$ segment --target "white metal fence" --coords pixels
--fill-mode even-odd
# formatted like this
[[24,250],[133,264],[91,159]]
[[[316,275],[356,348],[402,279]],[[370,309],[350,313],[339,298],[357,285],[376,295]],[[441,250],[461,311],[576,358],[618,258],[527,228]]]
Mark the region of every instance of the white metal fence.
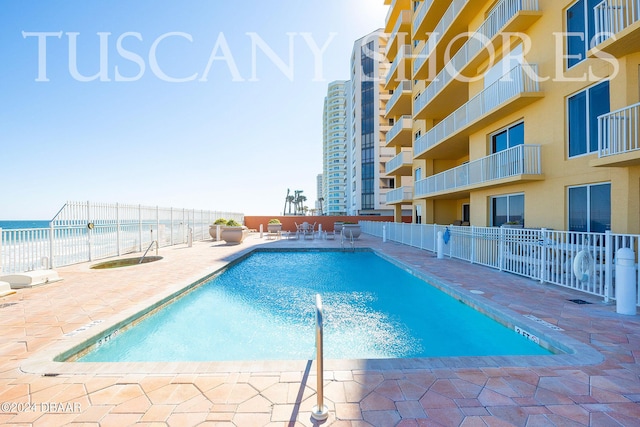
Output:
[[604,0],[594,8],[595,33],[598,38],[596,44],[603,42],[613,35],[617,34],[636,22],[640,19],[640,0]]
[[[444,247],[444,255],[534,279],[544,283],[550,283],[602,297],[606,301],[615,298],[615,253],[622,248],[630,248],[635,252],[637,261],[639,235],[558,231],[542,229],[526,229],[495,227],[454,226],[363,221],[361,225],[364,233],[379,237],[386,235],[386,239],[433,252],[437,251],[438,232],[448,233],[448,242]],[[586,275],[579,278],[574,273],[574,262],[577,257],[588,257],[590,264],[585,270]],[[640,270],[636,272],[636,290],[640,279]],[[636,304],[640,306],[640,294],[637,299]]]
[[640,103],[638,103],[598,117],[599,149],[599,157],[614,155],[640,150]]
[[51,222],[49,228],[0,230],[0,271],[3,275],[62,266],[143,251],[156,239],[160,247],[186,243],[190,232],[194,241],[209,239],[208,228],[218,218],[233,219],[242,223],[245,215],[239,213],[115,204],[80,202],[67,202]]

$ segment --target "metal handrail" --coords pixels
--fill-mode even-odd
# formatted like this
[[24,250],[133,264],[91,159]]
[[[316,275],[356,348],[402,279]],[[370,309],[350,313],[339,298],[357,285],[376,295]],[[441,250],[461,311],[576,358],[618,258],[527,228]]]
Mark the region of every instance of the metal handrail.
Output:
[[322,300],[320,294],[316,294],[316,343],[317,381],[317,405],[312,408],[311,416],[316,420],[326,420],[328,417],[328,409],[324,402],[323,379],[323,317]]
[[156,257],[158,254],[159,246],[157,240],[153,240],[150,244],[148,248],[146,250],[138,263],[139,264],[141,264],[146,256],[148,252],[155,243],[156,247]]

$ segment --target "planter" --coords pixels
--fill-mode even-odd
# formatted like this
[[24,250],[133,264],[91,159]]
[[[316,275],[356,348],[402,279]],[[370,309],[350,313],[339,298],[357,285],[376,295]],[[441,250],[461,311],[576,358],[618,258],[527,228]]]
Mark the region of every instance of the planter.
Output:
[[281,231],[282,229],[282,224],[273,223],[267,225],[267,231],[270,233],[276,233]]
[[343,224],[342,226],[342,230],[345,237],[349,238],[353,237],[354,239],[359,237],[361,233],[361,228],[359,224]]
[[248,229],[243,226],[223,226],[221,233],[221,239],[230,244],[237,244],[241,243],[248,234]]
[[334,231],[337,232],[341,232],[344,223],[342,222],[334,222]]
[[[213,240],[217,240],[217,225],[210,225],[209,228],[209,233],[211,237]],[[225,226],[221,225],[221,229]]]

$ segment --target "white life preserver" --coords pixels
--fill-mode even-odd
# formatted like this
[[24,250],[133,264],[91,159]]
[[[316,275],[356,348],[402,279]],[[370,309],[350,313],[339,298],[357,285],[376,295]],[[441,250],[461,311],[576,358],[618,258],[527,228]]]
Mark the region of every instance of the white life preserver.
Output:
[[578,252],[573,261],[573,272],[576,277],[580,282],[584,282],[588,281],[590,277],[594,274],[594,261],[592,256],[588,251],[584,249]]

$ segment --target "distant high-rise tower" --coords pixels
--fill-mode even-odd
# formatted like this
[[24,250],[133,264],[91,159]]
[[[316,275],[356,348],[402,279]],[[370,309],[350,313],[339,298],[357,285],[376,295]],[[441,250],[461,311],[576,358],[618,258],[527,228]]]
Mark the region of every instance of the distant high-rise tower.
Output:
[[361,38],[354,43],[351,60],[351,77],[348,103],[349,107],[348,115],[349,121],[347,155],[348,153],[347,213],[351,215],[389,215],[393,213],[393,209],[386,205],[386,192],[395,187],[394,179],[385,175],[385,163],[395,155],[394,149],[385,147],[385,134],[390,128],[388,121],[384,119],[384,112],[390,95],[383,88],[388,63],[384,55],[386,36],[381,28]]
[[345,215],[347,210],[346,202],[347,188],[347,99],[348,81],[335,81],[329,84],[324,102],[323,119],[323,163],[322,196],[322,214],[327,215]]

